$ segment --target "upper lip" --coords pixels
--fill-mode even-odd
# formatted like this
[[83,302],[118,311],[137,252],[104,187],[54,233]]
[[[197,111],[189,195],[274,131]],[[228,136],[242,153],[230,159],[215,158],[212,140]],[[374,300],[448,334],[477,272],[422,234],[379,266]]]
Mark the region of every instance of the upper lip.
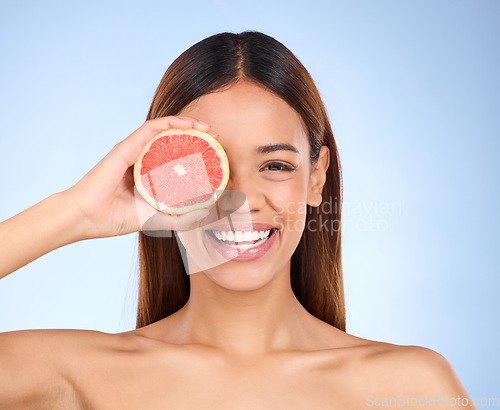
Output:
[[232,223],[225,223],[210,227],[205,230],[218,231],[222,231],[226,232],[233,231],[233,232],[238,231],[243,232],[260,231],[264,231],[272,229],[279,229],[272,225],[264,223],[252,222],[236,222]]

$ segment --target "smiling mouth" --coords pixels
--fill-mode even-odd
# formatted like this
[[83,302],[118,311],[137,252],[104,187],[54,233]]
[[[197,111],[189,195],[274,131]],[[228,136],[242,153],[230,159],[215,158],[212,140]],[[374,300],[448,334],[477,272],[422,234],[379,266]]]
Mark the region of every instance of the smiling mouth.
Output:
[[246,250],[260,245],[266,242],[278,229],[276,228],[271,228],[271,229],[264,231],[240,232],[242,231],[215,232],[211,230],[206,230],[206,233],[214,238],[218,243],[235,249]]

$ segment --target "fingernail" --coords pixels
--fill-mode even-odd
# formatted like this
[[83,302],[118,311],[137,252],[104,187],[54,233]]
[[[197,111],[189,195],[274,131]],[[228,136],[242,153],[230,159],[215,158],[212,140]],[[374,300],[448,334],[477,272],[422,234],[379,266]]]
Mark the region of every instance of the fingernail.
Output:
[[197,121],[203,125],[208,126],[210,125],[206,123],[203,121],[199,120]]

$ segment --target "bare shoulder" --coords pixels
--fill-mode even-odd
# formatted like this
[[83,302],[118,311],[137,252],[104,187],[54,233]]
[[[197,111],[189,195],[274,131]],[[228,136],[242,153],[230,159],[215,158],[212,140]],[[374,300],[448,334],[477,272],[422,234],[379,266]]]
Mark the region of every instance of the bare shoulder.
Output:
[[33,357],[40,356],[42,352],[44,357],[55,359],[59,362],[60,369],[64,369],[64,364],[67,363],[67,359],[81,355],[82,353],[89,354],[100,350],[115,349],[123,349],[128,350],[136,348],[138,344],[137,338],[132,335],[126,334],[113,334],[91,330],[63,329],[36,329],[32,330],[23,330],[0,333],[0,343],[3,348],[8,347],[10,352],[17,351],[22,352],[25,357]]
[[436,395],[444,397],[469,397],[452,366],[446,358],[432,349],[413,345],[399,345],[362,339],[349,335],[353,338],[352,346],[346,349],[346,355],[351,358],[353,374],[358,374],[357,387],[358,393],[375,397],[396,397],[402,395],[410,397],[422,397]]
[[395,345],[383,343],[367,359],[377,371],[382,372],[386,367],[386,371],[391,373],[397,378],[404,377],[415,386],[419,388],[422,393],[429,392],[430,389],[439,389],[441,393],[457,393],[461,386],[460,382],[454,370],[448,360],[438,352],[424,347],[412,345],[407,346]]
[[130,348],[133,343],[129,337],[118,336],[95,331],[83,330],[45,329],[43,330],[23,330],[0,333],[0,393],[0,404],[8,405],[8,409],[25,408],[48,409],[77,408],[78,396],[75,384],[76,376],[86,360],[90,359],[94,353],[108,349]]

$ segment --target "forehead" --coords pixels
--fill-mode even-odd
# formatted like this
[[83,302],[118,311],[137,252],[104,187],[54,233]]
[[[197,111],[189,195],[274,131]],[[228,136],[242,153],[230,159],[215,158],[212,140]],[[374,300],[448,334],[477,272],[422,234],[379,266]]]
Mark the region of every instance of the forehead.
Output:
[[301,155],[306,154],[308,149],[308,141],[304,124],[299,114],[283,100],[271,92],[255,84],[245,81],[241,81],[224,90],[204,95],[191,103],[180,112],[179,116],[186,115],[208,123],[214,131],[220,135],[219,140],[227,151],[242,149],[252,150],[258,146],[274,143],[287,143],[292,144],[298,148]]

